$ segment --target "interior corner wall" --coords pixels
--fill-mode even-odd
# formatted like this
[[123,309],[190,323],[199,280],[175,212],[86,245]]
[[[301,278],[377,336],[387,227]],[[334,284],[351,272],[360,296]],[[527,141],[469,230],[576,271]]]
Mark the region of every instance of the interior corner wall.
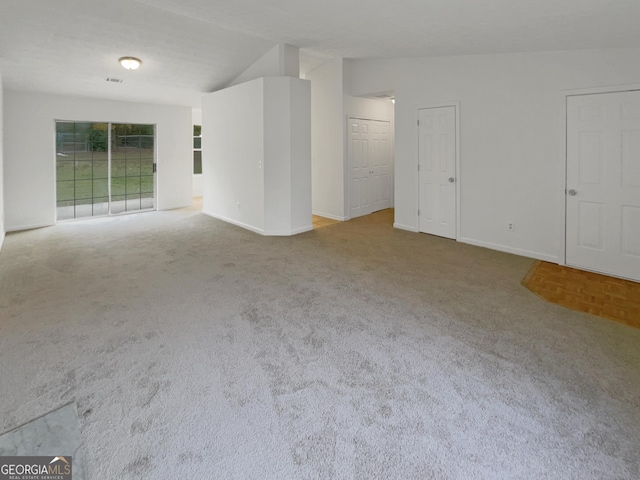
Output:
[[[419,58],[352,60],[345,65],[348,82],[345,93],[354,94],[395,90],[395,223],[418,229],[417,209],[419,197],[416,169],[418,155],[417,108],[443,102],[459,101],[460,169],[458,175],[460,194],[460,241],[549,261],[558,261],[563,247],[564,191],[564,92],[569,90],[640,84],[640,49],[624,49]],[[516,224],[514,232],[506,229],[509,222]]]
[[333,59],[328,61],[306,74],[305,78],[311,82],[311,123],[312,129],[311,140],[312,162],[312,209],[314,214],[343,221],[348,217],[345,208],[344,156],[345,118],[343,88],[343,59]]
[[150,124],[155,124],[157,142],[156,161],[158,165],[157,182],[157,208],[161,210],[183,207],[192,204],[192,142],[191,107],[155,105],[12,91],[6,91],[4,98],[5,133],[4,137],[5,223],[6,231],[26,229],[52,225],[56,222],[55,181],[55,120],[63,120]]
[[265,110],[264,134],[265,148],[265,235],[291,235],[312,229],[311,206],[311,117],[310,82],[292,77],[271,77],[264,79],[265,87]]

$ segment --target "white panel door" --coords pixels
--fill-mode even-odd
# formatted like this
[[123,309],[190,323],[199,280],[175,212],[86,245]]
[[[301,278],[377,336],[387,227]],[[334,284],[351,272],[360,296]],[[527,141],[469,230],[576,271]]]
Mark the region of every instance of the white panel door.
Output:
[[567,105],[566,261],[568,265],[640,281],[640,91],[572,96],[568,97]]
[[348,151],[350,218],[353,218],[391,207],[392,189],[392,172],[389,122],[373,120],[368,120],[350,117],[348,124],[349,140]]
[[372,129],[372,139],[371,175],[372,211],[377,211],[389,208],[391,207],[391,166],[390,129],[389,122],[379,121],[370,121],[370,125]]
[[419,230],[422,232],[455,239],[456,234],[456,109],[453,105],[447,107],[427,108],[419,110]]
[[349,120],[349,138],[348,157],[349,173],[350,217],[353,218],[364,215],[372,213],[372,204],[370,198],[370,159],[371,155],[370,134],[370,126],[368,121],[351,118]]

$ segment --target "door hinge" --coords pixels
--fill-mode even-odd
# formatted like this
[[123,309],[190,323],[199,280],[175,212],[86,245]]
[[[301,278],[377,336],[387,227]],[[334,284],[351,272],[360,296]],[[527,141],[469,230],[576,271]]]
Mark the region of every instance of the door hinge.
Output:
[[417,170],[420,171],[420,164],[417,165]]
[[418,216],[420,216],[420,211],[418,208]]
[[157,171],[157,164],[155,163],[153,163],[153,173],[156,173]]
[[420,121],[418,118],[417,123],[418,127],[420,125]]

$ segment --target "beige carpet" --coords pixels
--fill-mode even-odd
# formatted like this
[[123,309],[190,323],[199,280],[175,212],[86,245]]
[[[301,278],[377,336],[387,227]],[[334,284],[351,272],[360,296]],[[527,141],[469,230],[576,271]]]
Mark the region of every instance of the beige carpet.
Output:
[[519,284],[533,261],[434,237],[395,230],[378,215],[329,226],[291,238],[266,238],[207,217],[192,209],[72,223],[7,236],[0,257],[0,434],[75,400],[83,435],[88,479],[206,478],[485,479],[635,479],[640,477],[640,330],[546,303]]

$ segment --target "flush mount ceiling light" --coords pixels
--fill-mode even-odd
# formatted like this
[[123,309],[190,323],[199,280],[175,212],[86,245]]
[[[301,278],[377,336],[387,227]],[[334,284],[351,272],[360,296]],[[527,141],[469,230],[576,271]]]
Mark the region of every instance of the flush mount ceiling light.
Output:
[[119,59],[119,61],[122,66],[123,67],[128,70],[136,70],[142,63],[140,59],[133,57],[123,57]]

